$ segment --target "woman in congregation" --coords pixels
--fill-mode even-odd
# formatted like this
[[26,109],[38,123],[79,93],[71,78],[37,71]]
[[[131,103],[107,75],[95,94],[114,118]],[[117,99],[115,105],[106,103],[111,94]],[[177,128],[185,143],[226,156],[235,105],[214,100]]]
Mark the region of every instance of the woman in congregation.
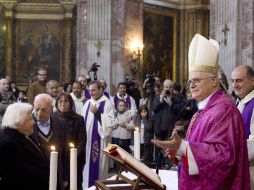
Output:
[[27,103],[15,103],[8,106],[3,117],[2,125],[1,127],[3,131],[0,137],[0,189],[3,190],[47,190],[49,187],[49,164],[47,159],[40,149],[40,147],[31,139],[29,137],[33,132],[33,127],[32,112],[33,106]]
[[[84,120],[83,116],[82,116],[78,114],[73,111],[74,102],[72,98],[69,93],[63,92],[61,93],[60,93],[56,100],[56,104],[55,106],[57,110],[56,114],[64,119],[66,124],[65,123],[65,128],[64,130],[67,141],[73,143],[75,147],[76,147],[78,152],[77,169],[77,184],[78,190],[82,190],[82,186],[83,178],[82,174],[85,163],[85,155],[86,139],[87,141],[85,126]],[[69,164],[69,160],[65,160],[65,164],[66,166],[65,171],[67,176],[69,176]],[[69,189],[69,183],[67,187],[66,189]],[[66,147],[67,150],[70,147]],[[71,179],[67,179],[68,181]],[[69,156],[66,157],[69,158]]]

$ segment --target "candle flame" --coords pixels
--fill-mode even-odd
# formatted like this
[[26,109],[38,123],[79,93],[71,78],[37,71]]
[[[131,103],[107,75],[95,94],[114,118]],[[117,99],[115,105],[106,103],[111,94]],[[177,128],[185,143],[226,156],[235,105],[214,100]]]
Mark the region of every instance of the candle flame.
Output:
[[135,127],[135,131],[139,132],[139,127]]
[[55,146],[51,146],[51,150],[54,151],[55,151]]
[[74,144],[73,143],[69,143],[69,146],[72,148],[74,148]]

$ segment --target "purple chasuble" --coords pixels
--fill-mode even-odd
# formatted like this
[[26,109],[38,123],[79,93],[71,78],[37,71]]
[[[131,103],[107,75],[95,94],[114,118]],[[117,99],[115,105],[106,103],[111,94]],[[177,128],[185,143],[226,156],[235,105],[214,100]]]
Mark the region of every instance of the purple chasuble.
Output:
[[216,91],[213,95],[204,109],[194,115],[190,123],[186,137],[198,168],[198,174],[190,176],[188,168],[182,163],[180,167],[179,182],[179,190],[239,190],[249,190],[250,186],[249,165],[247,148],[244,125],[241,114],[229,96],[220,91]]
[[254,104],[254,98],[253,98],[248,102],[246,103],[244,108],[242,112],[242,115],[244,122],[246,133],[246,138],[247,140],[250,134],[250,125],[253,112]]
[[[131,100],[129,95],[127,95],[127,98],[125,100],[126,107],[127,109],[131,109]],[[116,95],[114,98],[115,109],[117,110],[117,104],[119,100],[118,96]]]
[[[92,140],[90,154],[89,173],[88,187],[90,187],[94,185],[95,180],[98,180],[99,176],[99,170],[100,152],[100,137],[98,131],[98,123],[99,121],[95,118],[94,117],[92,136]],[[101,102],[98,108],[98,111],[101,113],[105,112],[104,111],[105,100],[104,102]],[[90,108],[90,101],[85,115],[85,124],[87,121],[88,113]]]

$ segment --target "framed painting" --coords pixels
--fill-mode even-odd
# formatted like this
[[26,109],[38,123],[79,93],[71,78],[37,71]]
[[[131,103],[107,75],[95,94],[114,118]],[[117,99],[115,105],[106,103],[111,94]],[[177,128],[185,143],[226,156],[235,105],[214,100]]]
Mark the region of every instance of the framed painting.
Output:
[[143,32],[144,40],[144,50],[143,55],[144,67],[144,74],[152,74],[158,76],[160,76],[163,80],[167,78],[174,80],[176,79],[176,42],[177,38],[176,33],[176,13],[172,11],[163,9],[145,7],[144,12],[144,34]]
[[60,70],[61,66],[60,64],[62,48],[62,22],[53,20],[49,21],[39,20],[35,21],[29,20],[23,20],[19,19],[21,20],[17,20],[16,29],[16,61],[15,76],[17,83],[26,83],[33,79],[36,72],[39,67],[43,67],[47,69],[48,73],[48,78],[59,81],[60,75]]

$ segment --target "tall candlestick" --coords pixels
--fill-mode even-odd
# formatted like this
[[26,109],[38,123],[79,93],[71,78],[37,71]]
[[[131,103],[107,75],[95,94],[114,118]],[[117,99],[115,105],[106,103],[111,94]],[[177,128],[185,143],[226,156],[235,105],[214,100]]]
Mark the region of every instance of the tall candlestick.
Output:
[[134,157],[139,160],[140,160],[140,137],[141,139],[140,135],[140,132],[138,127],[135,127],[134,134]]
[[77,150],[71,142],[70,144],[70,148],[71,146],[70,153],[70,190],[77,190]]
[[49,190],[56,190],[57,186],[57,171],[58,157],[58,153],[59,152],[55,151],[55,147],[53,146],[51,146],[51,150],[52,150],[50,154],[50,175]]

